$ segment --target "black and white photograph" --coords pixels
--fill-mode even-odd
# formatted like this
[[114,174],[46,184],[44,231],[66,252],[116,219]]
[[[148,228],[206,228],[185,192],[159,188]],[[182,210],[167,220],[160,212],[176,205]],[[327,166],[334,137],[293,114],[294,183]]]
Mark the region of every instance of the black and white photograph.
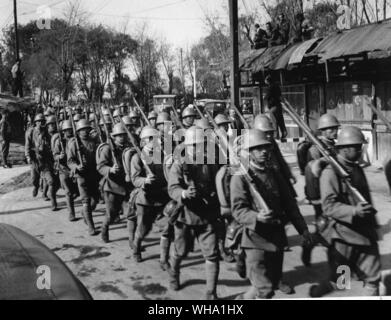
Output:
[[248,317],[248,301],[313,301],[391,300],[391,0],[0,0],[0,300],[121,300],[141,303],[137,311],[145,318],[201,318],[209,316]]

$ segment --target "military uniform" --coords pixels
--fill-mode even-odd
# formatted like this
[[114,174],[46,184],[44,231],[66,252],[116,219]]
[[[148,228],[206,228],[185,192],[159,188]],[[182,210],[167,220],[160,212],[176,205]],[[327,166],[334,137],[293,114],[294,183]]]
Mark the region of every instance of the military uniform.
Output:
[[[69,221],[75,221],[74,196],[74,192],[76,187],[74,182],[72,178],[71,172],[68,166],[66,154],[67,154],[68,139],[61,139],[60,133],[52,137],[52,149],[55,162],[55,168],[58,172],[61,186],[65,192],[66,201],[69,214]],[[65,153],[65,157],[61,158],[61,153]],[[65,146],[65,150],[63,150],[63,146]]]
[[[357,203],[348,192],[347,187],[331,166],[327,166],[322,173],[320,179],[320,188],[322,199],[322,205],[325,216],[329,218],[329,222],[326,229],[321,234],[329,244],[330,281],[335,283],[340,274],[337,274],[337,268],[344,265],[349,266],[366,285],[366,290],[369,295],[377,295],[380,278],[381,267],[379,250],[377,242],[378,238],[376,229],[378,225],[374,214],[362,218],[355,215],[355,210]],[[350,162],[338,155],[338,160],[346,169],[351,176],[351,183],[371,205],[372,202],[368,183],[362,168],[356,163]]]
[[72,172],[76,178],[83,206],[83,217],[89,228],[89,232],[91,235],[95,234],[95,229],[92,214],[93,209],[95,208],[99,197],[99,176],[96,167],[96,158],[95,158],[97,146],[95,141],[90,138],[84,140],[79,138],[80,152],[83,158],[84,165],[85,169],[81,172],[76,168],[81,164],[78,157],[77,151],[76,138],[74,137],[69,142],[67,152],[68,165]]
[[34,190],[38,190],[39,186],[39,181],[41,172],[44,180],[48,187],[52,208],[52,210],[57,210],[56,194],[55,181],[53,169],[54,161],[51,149],[51,139],[45,128],[39,129],[35,127],[26,133],[26,138],[25,153],[26,157],[31,163],[31,174]]
[[[194,237],[197,238],[203,255],[206,261],[207,295],[211,297],[216,296],[216,288],[219,271],[219,262],[218,243],[216,231],[216,224],[219,217],[219,206],[214,179],[219,168],[219,165],[196,164],[188,165],[184,159],[181,161],[176,161],[172,166],[169,178],[168,189],[170,197],[183,207],[182,211],[179,215],[175,225],[175,240],[174,253],[171,258],[170,283],[173,289],[179,290],[179,280],[180,264],[182,260],[188,253],[191,247]],[[184,192],[194,183],[197,190],[198,196],[193,199],[184,198]]]
[[247,294],[249,298],[254,298],[253,293],[260,298],[272,298],[275,289],[277,289],[282,277],[283,257],[284,247],[288,244],[284,226],[287,221],[291,221],[295,227],[297,231],[301,234],[308,230],[305,222],[300,212],[295,199],[292,195],[290,189],[285,180],[280,173],[268,168],[263,171],[258,169],[253,171],[254,180],[259,191],[269,207],[280,220],[280,224],[267,224],[257,221],[257,208],[254,201],[255,196],[243,175],[233,175],[231,182],[231,199],[232,215],[244,228],[242,238],[241,245],[245,252],[246,256],[247,276],[251,283],[252,287]]
[[113,156],[109,144],[104,144],[99,147],[96,156],[97,168],[102,177],[101,183],[105,201],[106,209],[106,216],[102,226],[102,239],[107,243],[109,239],[109,226],[118,216],[122,206],[124,213],[126,211],[128,191],[126,187],[125,174],[122,159],[122,155],[126,147],[127,146],[121,146],[114,144],[114,149],[113,151],[116,158],[116,162],[120,169],[118,173],[114,174],[110,170],[114,164]]
[[[134,243],[134,253],[137,260],[141,261],[141,243],[150,231],[155,220],[159,213],[162,213],[164,206],[168,203],[169,199],[167,192],[167,183],[164,176],[162,161],[161,159],[157,164],[153,158],[152,163],[148,164],[156,180],[150,185],[145,184],[147,176],[144,165],[139,155],[135,154],[132,158],[131,163],[131,180],[135,188],[139,188],[139,190],[136,198],[137,214],[137,226]],[[149,152],[145,146],[143,153],[144,152]],[[161,158],[163,160],[163,154]]]

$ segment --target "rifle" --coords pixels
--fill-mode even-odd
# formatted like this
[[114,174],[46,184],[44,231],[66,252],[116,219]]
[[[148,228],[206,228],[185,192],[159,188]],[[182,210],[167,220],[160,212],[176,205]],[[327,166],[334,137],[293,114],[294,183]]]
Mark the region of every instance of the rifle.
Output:
[[[238,161],[241,170],[248,184],[250,189],[255,197],[255,203],[259,211],[263,210],[268,213],[272,212],[271,211],[267,204],[257,189],[255,182],[253,178],[249,172],[241,162],[242,161]],[[220,129],[217,124],[213,118],[207,110],[205,110],[210,122],[215,130],[214,135],[218,142],[218,146],[223,153],[226,154],[225,150],[229,150],[229,154],[234,154],[233,148],[229,144],[225,136],[221,135],[217,135],[216,131]],[[197,111],[202,114],[197,106],[196,107]],[[202,118],[207,119],[206,117],[202,115]]]
[[154,175],[151,169],[148,164],[147,164],[143,158],[141,149],[138,146],[133,136],[126,126],[122,118],[120,116],[120,122],[125,129],[131,143],[135,149],[141,160],[146,170],[148,176],[149,175]]
[[83,160],[80,149],[80,146],[77,133],[76,128],[73,117],[72,110],[69,110],[70,114],[69,113],[69,118],[71,122],[72,126],[72,128],[76,143],[76,150],[80,166],[81,165],[83,164]]
[[[112,156],[114,165],[119,166],[118,163],[117,159],[114,152],[114,145],[112,140],[110,136],[110,132],[109,131],[103,115],[102,108],[101,110],[100,104],[98,107],[100,114],[101,119],[103,119],[104,128],[107,139],[107,144],[108,142],[109,146]],[[114,123],[112,115],[109,108],[108,107],[108,111],[111,118],[113,122]]]
[[[93,110],[95,122],[95,127],[98,133],[99,138],[101,145],[103,142],[101,129],[99,125],[98,115],[97,117],[95,106],[93,106]],[[103,120],[104,122],[104,119]]]
[[244,117],[236,106],[233,104],[231,107],[234,109],[237,114],[238,114],[239,118],[244,126],[245,129],[250,129],[250,127],[248,123],[247,122]]
[[88,106],[86,105],[82,106],[84,107],[84,109],[86,120],[89,120]]
[[173,109],[173,113],[175,118],[175,121],[179,127],[183,129],[184,127],[180,119],[180,117],[174,105],[171,105],[172,109]]
[[337,160],[333,154],[327,149],[323,145],[319,140],[313,133],[309,127],[296,113],[293,108],[285,98],[282,102],[282,106],[296,124],[302,129],[309,139],[317,148],[322,155],[326,160],[336,171],[346,185],[351,194],[358,203],[369,203],[362,195],[351,183],[351,179],[350,175],[346,170]]
[[132,94],[132,97],[136,105],[136,106],[143,117],[145,121],[148,126],[151,126],[151,124],[148,118],[144,112],[141,108],[134,96]]
[[[370,98],[369,105],[372,110],[383,122],[387,127],[390,132],[391,132],[391,125],[387,118],[384,115],[376,106],[376,103],[374,95],[373,96],[371,100]],[[369,98],[368,99],[369,101]]]
[[58,108],[56,108],[55,111],[55,116],[56,124],[60,140],[61,151],[64,152],[65,152],[65,144],[64,146],[61,132],[61,129],[59,125],[58,118]]

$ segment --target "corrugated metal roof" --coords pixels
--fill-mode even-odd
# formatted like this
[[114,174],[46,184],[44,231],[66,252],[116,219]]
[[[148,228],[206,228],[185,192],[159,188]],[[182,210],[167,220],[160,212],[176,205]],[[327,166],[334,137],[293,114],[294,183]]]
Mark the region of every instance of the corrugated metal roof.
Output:
[[317,55],[320,59],[322,61],[340,57],[356,55],[366,53],[370,53],[376,51],[391,52],[391,20],[387,20],[379,23],[361,26],[350,30],[346,30],[336,34],[331,35],[325,38],[308,56],[313,56]]
[[281,46],[276,46],[268,48],[265,49],[262,54],[261,54],[250,62],[252,63],[247,67],[250,67],[253,73],[256,73],[266,69],[270,69],[274,61],[279,58],[279,57],[284,50],[286,50],[287,46],[285,45],[279,45]]

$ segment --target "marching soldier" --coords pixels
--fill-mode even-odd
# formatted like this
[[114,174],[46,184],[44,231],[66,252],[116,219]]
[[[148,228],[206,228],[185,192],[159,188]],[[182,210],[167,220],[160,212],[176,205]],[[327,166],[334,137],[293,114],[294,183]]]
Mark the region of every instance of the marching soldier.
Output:
[[196,118],[197,114],[192,105],[190,105],[182,111],[182,123],[185,129],[188,129],[194,125],[194,122]]
[[274,138],[274,134],[275,130],[271,121],[266,115],[259,115],[254,119],[253,128],[257,129],[265,133],[265,137],[272,144],[270,161],[273,165],[277,171],[281,171],[283,175],[286,179],[293,195],[296,197],[297,195],[292,185],[297,183],[297,179],[293,174],[289,166],[285,160],[277,143]]
[[[216,289],[219,272],[219,263],[218,244],[216,230],[216,223],[219,216],[219,207],[214,180],[214,178],[220,166],[212,164],[205,164],[207,159],[206,150],[203,148],[206,141],[203,129],[195,127],[188,129],[185,136],[186,154],[184,158],[176,160],[171,167],[168,186],[169,196],[184,208],[179,215],[174,227],[175,231],[175,241],[174,252],[170,262],[169,276],[170,286],[173,290],[180,290],[180,265],[182,260],[188,253],[193,243],[194,237],[198,239],[203,255],[206,261],[205,265],[206,277],[206,299],[217,299]],[[198,165],[195,160],[203,156],[204,163]]]
[[61,129],[64,135],[64,139],[63,140],[60,134],[52,138],[53,152],[56,168],[57,171],[58,169],[61,186],[65,192],[66,202],[69,214],[69,221],[73,222],[77,220],[75,214],[73,192],[75,189],[74,183],[72,179],[70,170],[67,163],[67,157],[66,150],[69,142],[73,135],[72,129],[72,125],[70,120],[63,121]]
[[[95,157],[97,146],[96,148],[96,143],[89,135],[91,128],[87,119],[81,119],[76,126],[76,136],[69,141],[67,152],[68,165],[72,172],[76,177],[79,190],[83,206],[83,217],[88,227],[91,236],[96,234],[92,213],[99,199],[98,181],[99,177],[96,168],[96,161]],[[76,139],[79,139],[80,150],[77,149],[77,143]],[[79,151],[82,158],[81,163],[78,155]]]
[[121,110],[115,109],[113,115],[114,123],[115,121],[114,125],[120,123],[120,118],[124,117],[123,116],[120,111]]
[[133,155],[131,162],[131,180],[135,188],[140,188],[136,198],[137,214],[137,227],[133,246],[134,250],[134,256],[137,262],[141,262],[141,247],[142,241],[150,231],[155,220],[159,213],[162,213],[165,205],[170,201],[167,192],[167,184],[164,175],[162,160],[164,156],[157,139],[159,138],[158,133],[154,128],[148,127],[144,127],[141,132],[140,137],[143,149],[143,154],[147,156],[148,162],[148,166],[154,175],[147,175],[145,164],[138,154]]
[[155,111],[151,111],[148,115],[148,119],[150,124],[153,128],[156,128],[156,122],[158,115]]
[[82,119],[82,115],[78,113],[76,113],[73,117],[74,122],[76,123]]
[[141,125],[140,116],[137,112],[133,111],[132,110],[129,114],[129,118],[130,117],[134,127],[132,133],[138,136],[139,136],[142,128]]
[[108,130],[110,133],[112,130],[112,124],[111,119],[110,119],[107,117],[105,115],[103,119],[100,119],[99,123],[100,129],[101,127],[102,139],[103,141],[107,141],[107,137],[105,131],[105,123]]
[[254,182],[253,186],[260,194],[271,211],[263,208],[256,201],[257,197],[244,176],[239,174],[233,176],[231,180],[231,202],[232,214],[236,221],[243,226],[241,245],[245,252],[246,260],[247,276],[251,283],[251,289],[242,296],[246,299],[263,298],[271,298],[274,294],[274,290],[278,289],[286,293],[293,293],[293,289],[289,288],[281,282],[282,277],[284,248],[287,244],[287,238],[284,227],[286,222],[290,220],[298,232],[303,236],[304,240],[310,242],[311,237],[304,219],[300,212],[295,198],[292,194],[286,180],[279,171],[270,168],[267,164],[272,151],[272,144],[261,130],[252,129],[245,134],[242,146],[242,156],[248,157],[248,171]]
[[363,145],[367,143],[363,134],[358,127],[346,127],[341,130],[336,145],[338,162],[345,168],[350,175],[350,183],[356,188],[366,201],[365,203],[360,202],[351,194],[344,181],[336,172],[330,164],[321,172],[320,181],[323,214],[329,219],[326,228],[322,231],[322,235],[329,245],[328,254],[330,273],[328,281],[312,286],[310,292],[310,297],[320,297],[337,289],[344,289],[335,285],[340,274],[337,269],[342,266],[349,267],[351,271],[356,273],[360,280],[364,281],[364,295],[369,296],[379,296],[379,285],[381,278],[381,265],[378,244],[376,212],[372,204],[368,183],[364,172],[358,162],[362,154]]
[[[100,145],[96,153],[97,163],[97,168],[99,172],[103,177],[102,184],[106,207],[106,215],[102,227],[101,234],[103,242],[108,243],[109,241],[109,226],[118,216],[122,206],[124,212],[126,212],[127,189],[126,188],[125,173],[122,161],[122,156],[124,151],[127,146],[127,134],[121,123],[117,123],[114,127],[111,135],[114,140],[113,145],[115,150],[111,150],[110,145],[106,143]],[[116,159],[112,159],[114,155]]]
[[[307,153],[307,165],[305,169],[305,181],[306,179],[305,193],[307,198],[311,203],[314,209],[316,225],[316,238],[321,242],[323,242],[319,235],[319,227],[323,220],[323,216],[319,183],[319,178],[314,175],[313,170],[316,166],[322,166],[322,155],[316,146],[312,144]],[[327,150],[329,150],[332,154],[336,155],[336,151],[335,142],[338,136],[338,131],[340,124],[336,117],[330,114],[326,114],[321,116],[318,123],[318,129],[321,133],[319,140]],[[311,257],[312,247],[303,247],[302,254],[302,261],[305,266],[311,266]]]
[[30,130],[26,133],[26,138],[25,153],[28,163],[31,164],[31,171],[33,183],[33,196],[36,197],[38,191],[40,174],[42,174],[42,177],[45,183],[48,187],[48,192],[50,196],[52,211],[57,211],[56,192],[53,168],[54,161],[51,149],[51,139],[46,129],[44,115],[40,114],[37,114],[34,120],[35,127]]
[[228,133],[229,129],[229,125],[231,124],[231,120],[225,115],[223,114],[218,114],[214,119],[219,128],[222,132]]

